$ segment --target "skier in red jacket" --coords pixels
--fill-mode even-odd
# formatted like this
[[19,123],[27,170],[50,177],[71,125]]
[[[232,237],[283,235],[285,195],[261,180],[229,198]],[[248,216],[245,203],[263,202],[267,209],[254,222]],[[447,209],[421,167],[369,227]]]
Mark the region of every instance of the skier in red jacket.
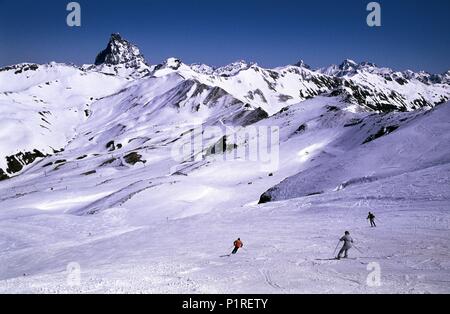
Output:
[[232,254],[236,254],[238,250],[238,249],[243,247],[243,243],[240,239],[239,237],[238,239],[234,241],[233,246],[234,244],[234,250],[233,248]]

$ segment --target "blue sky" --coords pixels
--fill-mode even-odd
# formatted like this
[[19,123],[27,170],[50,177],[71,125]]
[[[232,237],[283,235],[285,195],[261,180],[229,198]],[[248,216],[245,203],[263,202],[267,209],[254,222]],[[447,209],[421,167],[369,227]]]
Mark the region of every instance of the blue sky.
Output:
[[93,63],[97,53],[105,47],[110,34],[116,32],[137,45],[150,63],[155,64],[173,56],[181,58],[186,63],[200,62],[218,66],[240,59],[257,62],[262,66],[271,67],[295,63],[300,59],[315,67],[338,63],[347,57],[356,61],[367,61],[401,70],[405,69],[422,70],[440,73],[450,69],[449,57],[450,53],[450,0],[387,0],[379,1],[382,7],[382,26],[378,28],[369,28],[366,23],[366,6],[369,0],[318,0],[312,1],[262,0],[126,0],[80,0],[82,15],[82,26],[71,28],[66,25],[67,7],[68,0],[41,1],[21,0],[0,0],[0,65],[28,62],[46,63],[51,61],[70,62],[77,64]]

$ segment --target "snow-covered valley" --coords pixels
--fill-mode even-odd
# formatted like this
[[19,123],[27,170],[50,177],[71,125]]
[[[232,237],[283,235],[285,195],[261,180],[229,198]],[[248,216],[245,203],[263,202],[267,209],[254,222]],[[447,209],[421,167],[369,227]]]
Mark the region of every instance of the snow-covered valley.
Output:
[[[0,292],[7,293],[135,293],[448,293],[450,289],[450,144],[450,97],[449,72],[439,75],[398,71],[346,60],[339,66],[313,70],[303,63],[275,69],[266,69],[242,61],[217,69],[202,65],[186,65],[174,57],[159,65],[148,65],[136,47],[114,33],[106,50],[99,54],[94,65],[75,66],[53,63],[46,65],[23,64],[0,69]],[[256,158],[248,158],[252,143],[266,140],[253,130],[264,130],[279,142],[265,160],[260,150]],[[333,260],[333,250],[345,230],[349,230],[356,243],[347,260]],[[367,281],[373,262],[380,267],[381,285],[371,286]],[[80,267],[79,284],[69,285],[70,265]],[[233,242],[239,236],[245,245],[236,255],[229,256]],[[365,218],[370,210],[376,214],[378,227],[372,229]],[[198,140],[202,144],[193,151],[183,149]]]

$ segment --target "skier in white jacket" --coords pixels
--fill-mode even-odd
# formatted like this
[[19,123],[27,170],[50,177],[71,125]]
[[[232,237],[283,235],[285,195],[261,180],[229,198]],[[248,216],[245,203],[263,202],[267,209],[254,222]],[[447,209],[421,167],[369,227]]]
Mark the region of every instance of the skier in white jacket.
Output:
[[343,258],[347,258],[348,256],[348,251],[352,246],[353,240],[351,237],[349,232],[347,231],[345,231],[345,235],[339,240],[344,242],[344,244],[338,254],[337,259],[340,259],[343,253],[345,253]]

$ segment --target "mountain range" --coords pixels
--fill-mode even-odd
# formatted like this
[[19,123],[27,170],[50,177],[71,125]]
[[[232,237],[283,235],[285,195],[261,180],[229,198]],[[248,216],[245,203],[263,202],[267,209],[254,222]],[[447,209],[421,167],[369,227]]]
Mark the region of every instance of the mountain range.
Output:
[[[184,113],[199,124],[209,120],[210,125],[222,120],[233,125],[247,125],[273,115],[290,106],[315,97],[338,97],[348,104],[346,111],[383,113],[412,111],[420,109],[430,109],[447,101],[450,96],[449,79],[450,71],[439,75],[422,72],[417,73],[410,71],[400,72],[380,67],[368,62],[357,63],[346,59],[341,65],[313,70],[301,60],[296,64],[267,70],[254,63],[239,61],[217,68],[202,64],[187,65],[177,58],[170,58],[160,65],[150,65],[136,46],[124,39],[118,34],[112,34],[106,48],[98,54],[93,65],[78,66],[54,63],[42,65],[26,63],[0,68],[0,100],[4,130],[9,135],[0,142],[0,178],[5,178],[17,173],[33,161],[63,149],[77,134],[77,127],[91,117],[92,107],[96,102],[126,94],[128,98],[121,100],[125,106],[138,106],[165,111],[171,108]],[[159,90],[148,94],[149,89]]]

